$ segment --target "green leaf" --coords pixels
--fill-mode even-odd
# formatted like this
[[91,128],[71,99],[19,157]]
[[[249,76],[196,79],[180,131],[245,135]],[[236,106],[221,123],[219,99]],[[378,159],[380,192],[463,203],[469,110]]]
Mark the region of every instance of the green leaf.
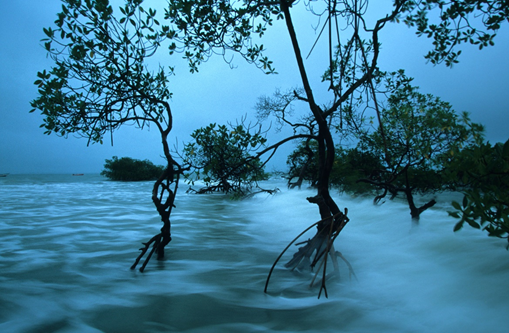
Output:
[[463,226],[463,221],[459,221],[461,222],[458,222],[455,226],[453,230],[455,232],[459,231]]
[[466,196],[464,196],[462,201],[462,205],[464,209],[465,208],[468,206],[468,200]]
[[454,218],[459,218],[459,216],[458,212],[448,212],[448,215]]
[[472,219],[468,218],[464,220],[472,227],[476,229],[480,229],[480,225]]

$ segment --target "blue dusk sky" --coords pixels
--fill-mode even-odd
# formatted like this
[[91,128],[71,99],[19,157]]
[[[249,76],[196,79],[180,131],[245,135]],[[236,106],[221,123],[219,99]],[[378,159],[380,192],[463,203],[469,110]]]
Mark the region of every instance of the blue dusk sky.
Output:
[[[140,130],[133,127],[125,127],[114,133],[113,146],[107,137],[102,145],[95,144],[87,147],[87,140],[71,136],[67,139],[53,135],[43,135],[42,118],[38,112],[30,113],[30,101],[37,97],[36,72],[51,68],[52,63],[39,42],[44,36],[42,29],[53,25],[57,13],[61,11],[60,0],[0,0],[0,101],[0,173],[97,173],[101,171],[105,160],[115,155],[151,160],[157,164],[163,164],[160,141],[156,130]],[[495,46],[479,51],[476,46],[465,45],[459,63],[452,68],[427,64],[424,58],[432,42],[424,38],[418,38],[413,31],[402,24],[394,24],[386,27],[381,34],[382,49],[379,64],[382,69],[390,71],[403,68],[423,93],[430,93],[450,103],[457,112],[468,111],[474,121],[486,125],[486,139],[492,142],[505,141],[509,138],[509,60],[509,26],[505,23],[495,39]],[[176,66],[176,75],[170,78],[170,89],[173,93],[171,104],[174,115],[174,127],[169,143],[179,145],[190,140],[189,134],[195,129],[213,122],[224,124],[248,115],[248,119],[254,119],[254,106],[259,96],[272,94],[276,88],[286,89],[301,85],[286,29],[280,20],[267,34],[263,43],[279,74],[267,76],[238,57],[234,58],[233,70],[219,57],[204,63],[197,74],[190,74],[180,55],[169,56],[163,48],[155,60],[162,64]],[[319,80],[327,64],[326,43],[320,41],[306,65],[313,83],[313,89],[321,105],[328,103],[328,93]],[[302,41],[301,47],[305,55],[309,52],[317,36],[312,27],[316,22],[303,19],[303,12],[295,16],[297,32]],[[279,152],[269,169],[284,169],[287,154],[293,149],[291,145]],[[275,140],[285,133],[269,135],[270,140]],[[165,3],[151,0],[146,6],[156,3]]]

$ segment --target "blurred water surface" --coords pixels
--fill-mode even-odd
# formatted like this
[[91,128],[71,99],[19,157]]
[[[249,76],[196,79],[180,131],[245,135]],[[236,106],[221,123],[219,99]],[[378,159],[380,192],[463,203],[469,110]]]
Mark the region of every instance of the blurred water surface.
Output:
[[[314,193],[308,189],[288,191],[281,180],[273,180],[263,184],[265,188],[278,187],[282,190],[276,195],[259,194],[249,199],[234,201],[220,195],[185,194],[186,185],[181,186],[172,219],[173,240],[168,247],[166,260],[150,262],[145,273],[128,269],[138,254],[138,247],[159,231],[160,223],[150,198],[152,182],[111,182],[98,175],[10,175],[0,180],[0,332],[507,332],[509,307],[509,256],[503,240],[489,238],[479,231],[467,229],[453,234],[454,220],[447,216],[448,202],[444,201],[423,214],[419,227],[411,227],[408,209],[403,202],[387,202],[380,206],[373,206],[372,201],[336,194],[340,207],[348,207],[351,221],[337,240],[336,247],[353,265],[357,278],[349,278],[348,269],[343,264],[341,280],[328,283],[329,298],[317,299],[317,287],[309,288],[311,276],[288,271],[281,264],[275,269],[267,295],[263,293],[266,276],[274,260],[287,243],[318,218],[317,209],[304,199]],[[292,255],[294,248],[282,262]]]

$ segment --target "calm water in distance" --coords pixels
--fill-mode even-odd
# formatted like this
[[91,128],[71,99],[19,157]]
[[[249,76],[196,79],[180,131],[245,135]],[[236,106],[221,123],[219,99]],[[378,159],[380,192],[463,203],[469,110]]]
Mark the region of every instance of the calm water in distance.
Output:
[[263,185],[267,188],[278,186],[282,191],[273,196],[262,194],[240,201],[233,201],[221,195],[185,194],[186,185],[181,186],[172,219],[173,240],[167,248],[167,258],[163,261],[152,260],[143,274],[129,269],[138,254],[138,247],[159,231],[160,223],[150,197],[152,182],[125,183],[108,181],[98,175],[9,175],[0,180],[0,332],[507,332],[509,321],[509,254],[505,249],[505,241],[491,238],[476,230],[466,228],[455,234],[452,230],[456,221],[447,216],[448,202],[444,200],[422,215],[420,225],[412,229],[408,209],[404,203],[395,201],[375,207],[370,200],[335,194],[340,207],[348,207],[351,221],[336,241],[336,247],[352,264],[358,279],[349,278],[348,270],[343,263],[341,281],[328,283],[329,298],[317,299],[318,287],[308,287],[312,276],[289,271],[283,265],[293,253],[293,248],[276,268],[267,294],[263,293],[266,276],[274,260],[289,241],[318,218],[317,208],[304,199],[315,194],[311,189],[287,190],[281,180],[272,180]]

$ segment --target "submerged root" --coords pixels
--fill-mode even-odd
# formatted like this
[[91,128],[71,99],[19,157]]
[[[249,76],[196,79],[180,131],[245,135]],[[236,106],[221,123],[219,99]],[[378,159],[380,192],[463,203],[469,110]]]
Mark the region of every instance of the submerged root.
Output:
[[357,280],[357,277],[354,271],[352,266],[348,260],[343,256],[341,252],[337,251],[334,253],[343,260],[349,269],[349,277],[351,280],[352,276]]
[[[285,252],[305,233],[315,226],[323,226],[324,222],[329,222],[327,226],[322,228],[316,233],[314,237],[303,242],[297,243],[295,245],[305,245],[298,248],[298,250],[289,262],[285,264],[286,268],[300,271],[309,270],[313,271],[316,266],[317,268],[310,285],[311,288],[321,271],[321,284],[318,296],[319,299],[323,290],[326,297],[328,297],[326,285],[326,280],[333,276],[339,278],[340,274],[337,258],[340,257],[348,266],[350,273],[350,277],[355,274],[351,265],[341,253],[334,250],[333,243],[341,231],[349,220],[347,216],[347,208],[344,213],[340,212],[330,217],[317,222],[308,227],[288,244],[275,261],[268,275],[265,286],[264,292],[266,293],[273,270]],[[335,271],[327,276],[327,267],[328,257],[330,257],[334,270]]]
[[159,233],[153,237],[146,243],[142,243],[145,247],[140,248],[141,252],[137,258],[136,257],[135,263],[131,266],[131,270],[134,270],[140,261],[147,252],[152,244],[152,248],[147,256],[139,270],[140,272],[144,271],[146,266],[154,253],[158,253],[158,259],[164,258],[164,246],[171,241],[171,237],[169,237],[169,240],[165,241],[165,237],[163,237],[163,233]]

